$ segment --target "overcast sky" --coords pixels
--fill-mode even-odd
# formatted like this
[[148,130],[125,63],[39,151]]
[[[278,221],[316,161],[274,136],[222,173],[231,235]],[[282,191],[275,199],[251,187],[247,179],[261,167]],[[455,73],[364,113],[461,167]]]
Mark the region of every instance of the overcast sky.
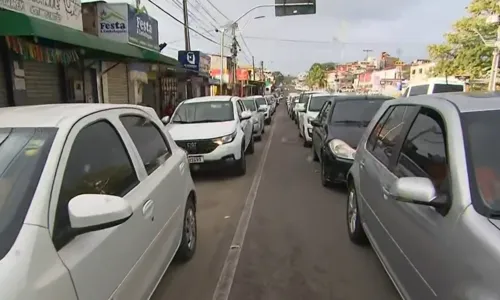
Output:
[[[344,61],[360,60],[365,56],[364,49],[374,50],[372,55],[379,55],[381,51],[386,51],[395,56],[399,52],[405,61],[427,57],[426,44],[442,41],[444,33],[451,30],[452,23],[465,14],[465,8],[470,1],[466,0],[317,0],[317,14],[308,16],[274,17],[274,8],[261,8],[254,11],[238,23],[247,46],[242,42],[243,54],[238,57],[243,63],[251,62],[252,54],[257,65],[263,60],[266,67],[288,74],[296,74],[309,68],[313,62]],[[228,23],[227,19],[213,8],[212,4],[231,20],[235,20],[250,8],[260,4],[272,4],[274,0],[188,0],[191,14],[190,26],[216,42],[220,42],[220,34],[215,32],[215,28]],[[141,0],[150,14],[159,21],[160,41],[167,42],[168,46],[162,53],[177,58],[177,51],[184,48],[183,26],[145,0]],[[221,47],[191,31],[191,49],[211,53],[219,53]],[[182,11],[178,6],[183,0],[151,0],[182,21]],[[106,2],[124,2],[118,0]],[[266,18],[252,19],[259,16]]]

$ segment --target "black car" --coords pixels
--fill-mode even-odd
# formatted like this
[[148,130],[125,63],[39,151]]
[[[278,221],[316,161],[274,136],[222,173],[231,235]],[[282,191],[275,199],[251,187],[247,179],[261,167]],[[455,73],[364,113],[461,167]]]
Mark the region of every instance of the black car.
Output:
[[321,167],[321,180],[323,185],[327,186],[333,183],[340,183],[345,182],[345,177],[353,162],[354,156],[358,143],[370,121],[384,101],[393,99],[392,97],[380,96],[353,95],[351,96],[335,96],[324,104],[319,113],[317,118],[310,123],[314,126],[312,133],[312,154],[315,161],[320,161]]

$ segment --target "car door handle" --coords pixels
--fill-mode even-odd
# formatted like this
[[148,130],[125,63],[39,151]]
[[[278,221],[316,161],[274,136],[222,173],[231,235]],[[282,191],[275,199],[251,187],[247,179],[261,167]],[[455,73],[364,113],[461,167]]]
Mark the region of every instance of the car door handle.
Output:
[[384,199],[387,200],[393,197],[393,196],[390,191],[386,186],[382,186],[382,190]]
[[143,217],[144,215],[145,219],[149,219],[152,221],[154,221],[154,214],[153,216],[154,210],[154,202],[151,200],[147,200],[144,204],[142,209]]
[[365,166],[365,161],[363,160],[362,159],[359,163],[361,169],[363,169]]

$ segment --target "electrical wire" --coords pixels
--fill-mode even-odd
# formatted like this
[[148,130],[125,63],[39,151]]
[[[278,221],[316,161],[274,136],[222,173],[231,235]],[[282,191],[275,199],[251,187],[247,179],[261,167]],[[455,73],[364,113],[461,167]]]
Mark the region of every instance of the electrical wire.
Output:
[[[202,26],[197,26],[201,28],[201,29],[205,29],[205,27],[213,27],[215,31],[217,27],[212,25],[214,24],[210,24],[209,26],[199,18],[190,11],[188,7],[188,16],[192,18],[193,23],[201,25]],[[182,13],[184,13],[183,4],[179,1],[181,0],[171,0],[174,4],[181,12]],[[214,34],[213,34],[211,30],[210,33],[207,32],[210,37],[215,38],[216,38]]]
[[[151,0],[147,0],[153,5],[167,15],[173,19],[178,23],[184,26],[185,26],[184,22],[183,22],[161,7],[153,1]],[[191,28],[192,27],[187,26],[188,29],[193,32],[197,34],[201,37],[211,42],[220,46],[220,43],[206,36],[195,29]]]
[[229,21],[231,21],[230,18],[229,18],[220,10],[209,0],[206,0],[210,5],[211,6],[220,14]]
[[[194,9],[198,12],[203,16],[207,16],[217,24],[217,27],[221,27],[221,25],[218,20],[214,17],[212,15],[208,9],[199,1],[201,0],[196,0],[194,1],[198,4],[195,6],[193,4]],[[201,11],[199,9],[203,10],[203,12],[199,12]]]
[[331,44],[354,45],[388,45],[390,44],[395,45],[399,45],[403,44],[408,45],[412,44],[415,45],[426,45],[426,44],[415,42],[377,42],[347,42],[341,41],[343,42],[329,41],[309,40],[289,39],[285,39],[265,37],[249,36],[244,37],[248,39],[263,40],[281,42],[297,43],[316,44],[327,44],[331,45]]

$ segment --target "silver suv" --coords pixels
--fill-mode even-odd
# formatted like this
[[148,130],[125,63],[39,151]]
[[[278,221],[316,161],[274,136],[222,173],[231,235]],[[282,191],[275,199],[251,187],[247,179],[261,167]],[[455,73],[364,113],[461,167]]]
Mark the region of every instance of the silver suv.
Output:
[[354,163],[347,176],[348,185],[347,228],[350,239],[357,244],[370,242],[401,295],[406,299],[500,299],[500,229],[500,139],[497,131],[500,127],[500,94],[476,94],[451,93],[404,98],[385,102],[372,120],[358,146]]

